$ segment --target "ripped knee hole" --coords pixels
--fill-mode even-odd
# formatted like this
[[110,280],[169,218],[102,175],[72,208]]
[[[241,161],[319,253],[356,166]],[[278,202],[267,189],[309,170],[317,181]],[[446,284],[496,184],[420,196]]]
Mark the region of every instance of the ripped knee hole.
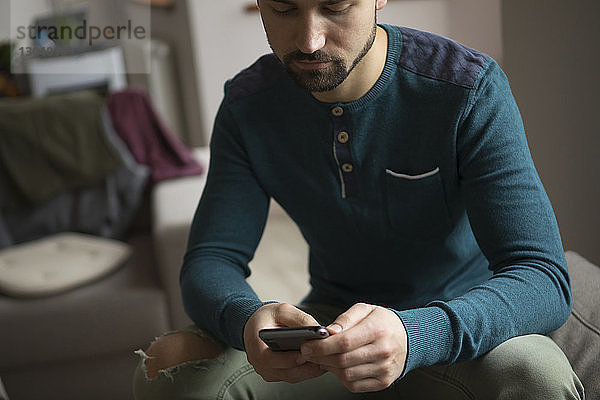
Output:
[[209,338],[200,336],[192,332],[180,332],[167,335],[158,339],[150,345],[146,351],[147,358],[145,362],[147,376],[151,379],[156,378],[161,370],[176,366],[186,362],[193,361],[218,358],[221,354],[220,346],[215,342]]

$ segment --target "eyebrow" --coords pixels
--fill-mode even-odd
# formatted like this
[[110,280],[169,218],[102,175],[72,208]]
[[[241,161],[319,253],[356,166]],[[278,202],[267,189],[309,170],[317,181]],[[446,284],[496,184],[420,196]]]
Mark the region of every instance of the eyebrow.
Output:
[[[325,0],[321,2],[321,5],[332,5],[348,1],[350,0]],[[266,1],[291,5],[295,5],[295,2],[290,0],[268,0]]]

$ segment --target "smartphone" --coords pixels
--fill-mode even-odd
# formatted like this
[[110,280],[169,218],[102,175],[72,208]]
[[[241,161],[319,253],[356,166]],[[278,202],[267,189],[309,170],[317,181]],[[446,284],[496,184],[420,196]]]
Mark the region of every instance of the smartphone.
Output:
[[279,328],[263,329],[259,331],[259,336],[272,350],[279,351],[300,350],[300,346],[307,340],[322,339],[328,337],[329,333],[326,327],[322,326],[304,326],[302,327]]

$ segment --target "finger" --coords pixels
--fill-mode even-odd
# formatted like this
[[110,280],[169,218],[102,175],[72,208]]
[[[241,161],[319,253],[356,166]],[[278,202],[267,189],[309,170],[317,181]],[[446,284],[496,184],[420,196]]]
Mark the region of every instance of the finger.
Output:
[[[320,364],[322,357],[328,356],[336,354],[349,353],[373,342],[375,337],[379,330],[375,323],[368,318],[370,312],[367,316],[361,319],[355,324],[353,319],[350,327],[325,339],[316,341],[311,341],[302,345],[301,350],[302,356],[306,359]],[[351,317],[361,318],[362,314],[356,314]]]
[[382,369],[377,364],[373,363],[368,363],[364,364],[361,364],[353,367],[347,368],[323,367],[328,371],[332,373],[338,377],[341,381],[346,382],[353,382],[363,380],[369,378],[376,378],[382,373]]
[[310,361],[314,363],[328,367],[341,369],[348,368],[363,364],[375,362],[380,359],[376,346],[372,344],[367,344],[349,352],[332,354],[323,356],[313,355]]
[[327,372],[315,364],[308,363],[303,365],[288,369],[269,369],[262,371],[257,371],[263,378],[266,382],[276,382],[283,381],[291,383],[295,383],[314,378],[322,375]]
[[[313,355],[317,355],[321,356],[347,352],[359,346],[359,345],[368,343],[352,335],[348,336],[348,330],[356,325],[366,318],[373,311],[374,307],[363,303],[357,303],[345,312],[338,316],[334,322],[328,326],[328,330],[332,333],[332,337],[322,340],[317,343],[304,344],[301,349],[303,356],[309,358]],[[344,335],[340,336],[340,332],[344,332]]]
[[298,326],[310,326],[319,325],[318,321],[312,316],[292,305],[284,303],[273,309],[273,317],[275,321],[279,324],[283,326],[287,326],[291,327]]
[[362,303],[357,303],[345,312],[338,316],[335,321],[331,324],[329,326],[330,333],[338,333],[345,330],[349,329],[358,323],[365,318],[374,310],[374,306]]
[[365,378],[367,379],[352,382],[348,382],[344,384],[352,393],[357,393],[374,392],[383,390],[390,386],[392,382],[382,381],[376,378]]
[[282,371],[282,380],[286,382],[293,383],[301,382],[302,381],[315,378],[320,376],[327,372],[319,367],[318,365],[310,363],[306,363],[306,364]]
[[343,385],[353,392],[365,392],[383,390],[392,384],[394,380],[392,376],[386,375],[384,369],[376,364],[366,364],[346,369],[341,369],[326,367],[321,367],[337,376]]

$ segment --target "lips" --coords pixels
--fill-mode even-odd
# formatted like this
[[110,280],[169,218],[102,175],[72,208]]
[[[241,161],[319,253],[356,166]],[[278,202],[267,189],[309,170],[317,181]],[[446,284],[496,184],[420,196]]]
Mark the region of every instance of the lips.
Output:
[[306,70],[313,70],[322,69],[326,68],[330,66],[332,62],[330,61],[312,61],[300,60],[296,60],[295,63],[299,68]]

